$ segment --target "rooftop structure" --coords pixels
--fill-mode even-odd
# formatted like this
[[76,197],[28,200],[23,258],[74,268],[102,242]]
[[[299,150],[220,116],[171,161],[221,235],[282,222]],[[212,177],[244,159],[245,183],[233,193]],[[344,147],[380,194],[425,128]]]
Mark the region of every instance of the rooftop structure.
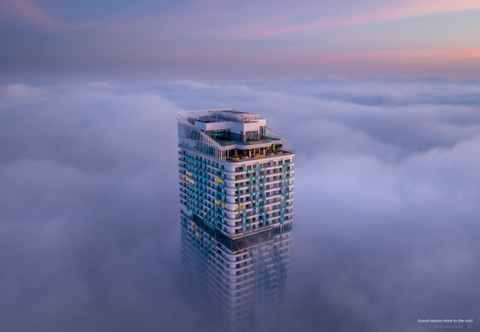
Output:
[[[187,144],[196,143],[202,152],[213,155],[218,159],[232,161],[240,161],[277,155],[284,155],[290,153],[286,146],[286,142],[277,135],[272,132],[266,125],[266,119],[256,114],[231,110],[211,110],[205,111],[184,112],[179,113],[179,123],[184,124],[183,129],[187,131],[196,131],[198,137],[192,139],[198,141],[194,142],[183,142]],[[191,133],[186,132],[187,136]]]

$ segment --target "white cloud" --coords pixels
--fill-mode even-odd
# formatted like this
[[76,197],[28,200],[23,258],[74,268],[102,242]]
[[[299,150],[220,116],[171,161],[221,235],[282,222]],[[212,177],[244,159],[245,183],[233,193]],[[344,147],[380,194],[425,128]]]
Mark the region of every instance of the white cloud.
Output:
[[[460,84],[447,83],[444,87],[426,87],[420,91],[409,84],[394,83],[402,92],[397,94],[391,86],[348,82],[329,87],[327,83],[310,83],[304,88],[294,83],[283,85],[270,82],[240,84],[191,82],[129,84],[107,82],[73,85],[33,86],[24,83],[0,87],[0,195],[4,197],[0,214],[5,226],[0,231],[4,248],[24,247],[22,252],[2,251],[12,263],[7,278],[0,280],[14,286],[2,302],[14,301],[44,305],[41,298],[18,297],[22,283],[13,281],[21,277],[27,279],[33,269],[22,261],[39,260],[45,273],[37,279],[43,282],[58,274],[64,279],[58,294],[53,288],[49,301],[60,298],[65,307],[50,306],[49,312],[62,309],[67,316],[76,310],[92,313],[105,308],[100,302],[96,308],[88,299],[104,288],[106,305],[150,323],[157,321],[140,308],[170,308],[166,317],[178,310],[186,310],[185,326],[199,318],[177,302],[170,269],[177,247],[176,112],[182,108],[193,109],[219,105],[264,113],[277,130],[290,140],[297,154],[295,195],[296,253],[291,276],[290,303],[282,313],[287,328],[291,322],[329,322],[317,313],[329,313],[338,320],[340,314],[354,326],[363,322],[373,329],[385,330],[393,324],[407,329],[407,317],[422,310],[432,312],[450,309],[435,286],[440,284],[448,294],[455,287],[462,296],[453,299],[458,308],[472,307],[475,291],[470,294],[453,279],[459,269],[464,272],[456,277],[467,286],[475,270],[478,248],[473,234],[480,210],[478,206],[480,123],[475,104],[455,105],[454,96],[444,103],[445,91],[454,85],[459,99],[464,97]],[[369,94],[372,85],[376,96],[395,95],[394,105],[382,102],[370,105],[354,101]],[[149,298],[143,290],[156,291],[152,282],[139,277],[159,273],[154,285],[163,285],[156,299]],[[68,294],[88,294],[77,307],[68,307]],[[85,262],[90,262],[99,269],[93,277],[86,272]],[[430,91],[429,104],[420,98],[426,90]],[[135,299],[118,306],[119,298]],[[98,275],[109,276],[108,285]],[[416,297],[415,303],[409,305],[410,296]],[[293,311],[299,316],[292,321]]]

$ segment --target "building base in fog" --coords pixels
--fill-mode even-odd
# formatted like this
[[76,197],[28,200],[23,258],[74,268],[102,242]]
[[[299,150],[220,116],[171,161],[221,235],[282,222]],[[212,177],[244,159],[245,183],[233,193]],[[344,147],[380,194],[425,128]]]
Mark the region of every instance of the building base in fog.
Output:
[[205,297],[205,304],[210,306],[209,310],[212,318],[216,318],[227,328],[240,330],[247,327],[253,327],[263,319],[266,313],[272,313],[274,308],[281,300],[285,290],[289,261],[289,253],[291,242],[291,226],[280,228],[273,232],[269,231],[239,240],[230,241],[213,231],[200,221],[183,214],[181,218],[182,232],[182,255],[189,278],[200,295]]

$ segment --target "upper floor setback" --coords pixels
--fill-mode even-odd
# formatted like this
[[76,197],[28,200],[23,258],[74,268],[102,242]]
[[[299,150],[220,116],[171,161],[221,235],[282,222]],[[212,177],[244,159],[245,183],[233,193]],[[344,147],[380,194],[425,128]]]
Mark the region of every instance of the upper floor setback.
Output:
[[189,148],[214,157],[220,160],[225,160],[231,162],[238,162],[292,154],[292,152],[286,146],[286,141],[279,136],[273,133],[266,125],[266,119],[257,114],[242,112],[229,109],[225,110],[210,110],[204,111],[182,112],[178,114],[179,133],[179,145],[185,148]]

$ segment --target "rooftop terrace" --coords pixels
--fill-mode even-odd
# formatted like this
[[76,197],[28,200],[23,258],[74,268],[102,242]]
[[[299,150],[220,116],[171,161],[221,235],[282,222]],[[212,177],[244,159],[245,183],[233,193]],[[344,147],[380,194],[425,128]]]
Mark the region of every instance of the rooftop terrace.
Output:
[[248,154],[231,154],[229,153],[225,159],[230,162],[242,162],[246,161],[257,160],[265,158],[276,157],[283,156],[292,155],[292,152],[285,149],[278,149],[274,151],[262,152],[255,152]]
[[263,137],[259,138],[243,140],[234,137],[222,135],[223,136],[217,136],[213,133],[207,133],[206,133],[222,146],[238,145],[242,145],[246,147],[256,145],[266,145],[275,143],[279,143],[282,139],[275,137],[269,137],[265,135]]

